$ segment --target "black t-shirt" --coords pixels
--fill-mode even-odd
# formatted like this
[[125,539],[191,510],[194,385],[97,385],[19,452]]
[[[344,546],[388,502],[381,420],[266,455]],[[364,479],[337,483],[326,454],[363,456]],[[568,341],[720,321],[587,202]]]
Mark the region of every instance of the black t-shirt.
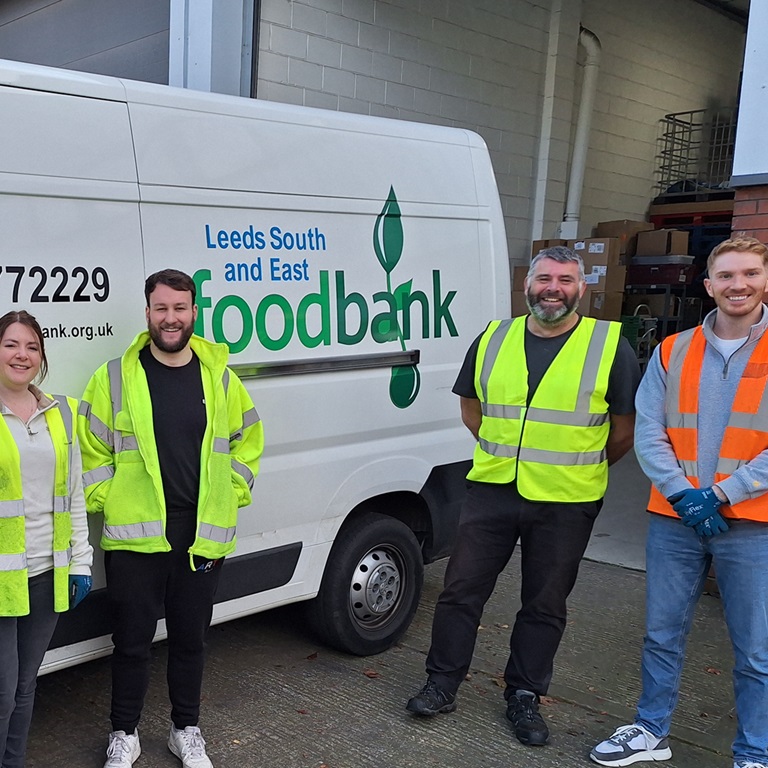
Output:
[[[638,362],[634,352],[626,338],[622,336],[619,342],[615,359],[611,369],[606,397],[609,413],[617,415],[629,415],[635,412],[634,399],[641,375]],[[535,335],[526,328],[524,341],[526,358],[528,369],[528,404],[550,365],[577,327],[578,323],[574,328],[560,335],[546,338]],[[456,394],[466,398],[478,399],[475,387],[475,375],[477,355],[481,334],[473,342],[469,349],[452,390]]]
[[169,367],[156,360],[147,345],[139,352],[139,359],[146,373],[152,405],[154,431],[167,510],[171,512],[196,510],[199,496],[202,443],[207,421],[201,372],[199,360],[195,354],[189,363],[180,367]]

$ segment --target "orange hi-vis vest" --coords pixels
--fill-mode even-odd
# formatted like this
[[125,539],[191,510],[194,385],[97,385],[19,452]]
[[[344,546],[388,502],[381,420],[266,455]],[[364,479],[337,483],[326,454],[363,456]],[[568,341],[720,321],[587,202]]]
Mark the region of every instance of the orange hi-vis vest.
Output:
[[[698,436],[699,388],[706,343],[702,328],[698,327],[666,338],[661,345],[661,362],[667,374],[666,401],[667,434],[679,463],[690,483],[695,487],[700,487],[697,458]],[[723,480],[768,448],[768,400],[763,404],[768,378],[768,332],[756,343],[739,382],[722,442],[715,474],[715,483]],[[768,522],[768,498],[762,495],[735,504],[722,506],[719,511],[725,517],[764,522]],[[652,487],[648,507],[650,511],[677,517],[669,503],[656,488]],[[704,403],[704,407],[719,407]]]

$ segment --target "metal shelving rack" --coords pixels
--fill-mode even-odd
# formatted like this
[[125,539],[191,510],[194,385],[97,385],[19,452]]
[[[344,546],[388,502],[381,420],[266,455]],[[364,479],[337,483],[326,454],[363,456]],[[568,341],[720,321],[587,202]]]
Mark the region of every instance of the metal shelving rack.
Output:
[[703,109],[667,114],[661,121],[656,187],[657,193],[671,203],[675,197],[728,189],[732,169],[736,124],[736,108]]

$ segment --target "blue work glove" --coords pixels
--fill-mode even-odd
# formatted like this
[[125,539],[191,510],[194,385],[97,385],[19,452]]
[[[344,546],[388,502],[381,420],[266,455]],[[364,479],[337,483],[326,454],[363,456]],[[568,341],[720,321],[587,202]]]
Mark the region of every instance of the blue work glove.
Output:
[[693,527],[697,535],[705,537],[713,536],[728,530],[728,525],[717,509],[724,503],[718,499],[713,489],[711,487],[703,489],[691,488],[672,495],[668,499],[675,511],[687,527]]
[[92,586],[92,580],[91,576],[83,575],[75,575],[69,574],[69,605],[70,609],[75,608],[87,595],[90,591]]

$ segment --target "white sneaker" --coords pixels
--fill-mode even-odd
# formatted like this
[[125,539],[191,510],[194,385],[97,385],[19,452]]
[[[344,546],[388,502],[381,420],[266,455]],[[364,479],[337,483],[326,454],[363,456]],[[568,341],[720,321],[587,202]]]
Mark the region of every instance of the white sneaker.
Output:
[[666,737],[660,739],[641,726],[632,724],[619,727],[610,738],[602,742],[592,749],[589,756],[594,762],[604,766],[616,766],[620,768],[637,762],[648,761],[662,761],[670,759],[672,754]]
[[183,768],[214,768],[206,753],[204,740],[200,730],[197,726],[188,726],[181,730],[176,729],[175,726],[171,725],[168,742],[168,749],[182,761]]
[[107,750],[107,759],[103,768],[130,768],[140,755],[141,751],[138,730],[129,735],[121,730],[109,733],[109,744]]
[[738,760],[734,762],[734,768],[768,768],[765,763],[760,763],[752,761],[747,759],[748,760]]

